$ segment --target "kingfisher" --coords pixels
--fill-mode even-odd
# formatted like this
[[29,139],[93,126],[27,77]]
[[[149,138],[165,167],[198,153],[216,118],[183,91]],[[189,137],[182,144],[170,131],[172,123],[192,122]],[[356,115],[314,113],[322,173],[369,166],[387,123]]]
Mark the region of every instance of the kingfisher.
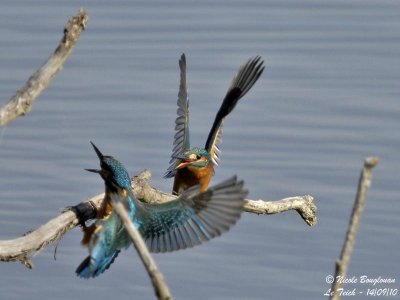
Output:
[[163,178],[169,178],[174,177],[174,181],[172,193],[175,195],[179,195],[187,189],[195,185],[200,185],[200,191],[205,191],[209,184],[214,173],[214,165],[218,167],[220,151],[218,144],[221,142],[223,121],[226,116],[231,113],[237,103],[252,87],[264,71],[264,62],[260,56],[256,56],[250,59],[245,63],[241,65],[238,72],[234,77],[216,115],[212,126],[207,138],[204,148],[196,147],[190,149],[189,124],[189,104],[186,80],[186,58],[184,53],[179,60],[180,74],[180,83],[177,103],[178,107],[177,112],[177,117],[175,121],[175,131],[172,154],[167,171]]
[[100,169],[87,169],[88,171],[100,174],[105,184],[105,201],[110,212],[103,218],[96,220],[88,245],[89,251],[89,256],[83,260],[76,270],[78,276],[84,278],[92,278],[98,276],[110,267],[121,250],[128,248],[131,242],[121,220],[112,208],[112,203],[117,201],[122,203],[128,212],[130,219],[141,234],[151,252],[159,253],[175,251],[195,246],[216,237],[229,230],[231,226],[235,224],[241,215],[244,199],[247,193],[243,186],[243,181],[238,181],[235,176],[202,192],[196,187],[189,189],[175,199],[168,202],[157,204],[150,204],[136,200],[132,192],[131,181],[128,173],[122,164],[111,156],[103,155],[97,147],[91,143],[100,161]]

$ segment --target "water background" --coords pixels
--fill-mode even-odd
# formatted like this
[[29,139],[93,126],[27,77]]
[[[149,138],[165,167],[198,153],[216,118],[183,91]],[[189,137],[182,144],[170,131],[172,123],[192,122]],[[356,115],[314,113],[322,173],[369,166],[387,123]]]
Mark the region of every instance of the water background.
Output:
[[[381,161],[374,171],[374,176],[349,270],[349,276],[394,277],[397,283],[375,286],[363,284],[344,286],[362,293],[350,299],[364,299],[368,288],[400,288],[399,188],[400,119],[400,1],[61,1],[1,1],[0,7],[0,105],[4,104],[53,51],[61,38],[65,22],[83,6],[87,9],[90,20],[73,53],[56,79],[35,103],[31,113],[14,121],[0,130],[0,239],[13,239],[55,217],[64,206],[73,205],[101,192],[103,188],[100,178],[82,169],[98,167],[98,160],[89,143],[93,140],[103,152],[119,159],[133,176],[146,168],[152,170],[152,184],[165,192],[172,188],[172,180],[163,179],[171,151],[179,78],[178,59],[183,51],[187,55],[192,145],[203,146],[215,115],[230,81],[240,65],[253,55],[262,55],[267,67],[262,77],[225,122],[222,147],[222,161],[216,172],[214,183],[236,174],[245,180],[251,199],[279,199],[290,196],[312,194],[318,207],[318,224],[310,229],[294,211],[272,216],[258,216],[245,213],[239,223],[229,233],[200,247],[167,255],[155,255],[176,299],[322,299],[329,286],[324,279],[334,271],[334,262],[340,253],[355,195],[360,170],[365,156],[378,155]],[[48,247],[33,258],[34,270],[29,270],[19,263],[0,263],[0,299],[153,299],[150,281],[133,249],[123,252],[107,272],[95,280],[81,280],[74,275],[75,268],[88,253],[79,244],[81,233],[76,228],[64,237],[58,247],[57,261],[53,259],[54,246]]]

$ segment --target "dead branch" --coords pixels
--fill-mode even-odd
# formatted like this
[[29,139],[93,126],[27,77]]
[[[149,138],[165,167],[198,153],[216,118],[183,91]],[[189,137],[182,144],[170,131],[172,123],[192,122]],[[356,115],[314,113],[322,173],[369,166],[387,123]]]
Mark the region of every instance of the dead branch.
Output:
[[[307,224],[310,226],[317,224],[317,215],[316,217],[317,207],[313,202],[314,198],[309,195],[299,196],[286,198],[278,201],[255,200],[245,199],[244,211],[257,214],[273,214],[280,213],[291,210],[296,210]],[[160,191],[152,187],[149,183],[151,174],[148,170],[144,170],[140,175],[133,178],[133,187],[135,194],[139,200],[152,203],[165,202],[169,201],[175,198],[175,196]],[[102,203],[95,201],[94,205],[98,206]]]
[[370,187],[372,179],[372,170],[379,162],[379,157],[370,157],[365,159],[363,168],[360,175],[358,189],[347,233],[341,254],[340,259],[336,261],[336,269],[332,284],[330,299],[340,299],[340,293],[342,286],[342,282],[341,278],[345,278],[347,274],[347,270],[350,260],[356,237],[359,227],[368,191]]
[[290,197],[277,201],[252,200],[248,199],[245,200],[244,211],[257,214],[273,214],[280,213],[291,210],[296,210],[302,218],[309,226],[314,226],[317,222],[317,215],[316,217],[317,207],[313,202],[314,198],[308,194],[304,196],[300,196]]
[[78,224],[78,220],[72,211],[68,211],[51,220],[37,229],[27,233],[24,236],[11,240],[0,241],[0,261],[21,261],[27,268],[32,268],[32,264],[29,258],[29,256],[41,250],[50,243],[57,241],[67,232]]
[[113,208],[119,216],[123,222],[124,226],[132,241],[134,246],[140,257],[145,267],[152,282],[156,295],[158,299],[167,300],[171,300],[172,296],[168,286],[165,281],[163,275],[159,270],[155,262],[149,252],[145,243],[140,234],[136,228],[133,224],[126,210],[121,202],[113,202]]
[[[0,241],[0,261],[20,261],[28,267],[32,267],[29,257],[42,249],[49,244],[58,240],[67,232],[79,224],[79,221],[75,213],[71,211],[66,211],[35,230],[26,234],[23,236],[13,240]],[[316,207],[311,196],[305,196],[301,197],[295,197],[287,198],[282,200],[269,202],[261,200],[246,200],[244,210],[251,213],[262,214],[273,214],[283,212],[290,210],[296,210],[309,225],[315,224],[317,219],[316,214]],[[132,178],[133,193],[136,198],[142,201],[152,203],[169,201],[175,198],[176,196],[160,191],[151,186],[149,182],[151,177],[151,173],[147,169],[138,175]],[[86,200],[96,207],[100,207],[104,197],[103,193]]]
[[71,53],[74,48],[81,33],[85,28],[88,21],[88,16],[85,10],[81,9],[73,18],[69,20],[64,30],[64,34],[58,46],[54,52],[41,68],[34,73],[28,80],[22,88],[17,91],[7,104],[0,108],[0,128],[19,116],[24,115],[30,111],[33,103],[42,91],[47,88],[57,73],[61,70],[64,63]]

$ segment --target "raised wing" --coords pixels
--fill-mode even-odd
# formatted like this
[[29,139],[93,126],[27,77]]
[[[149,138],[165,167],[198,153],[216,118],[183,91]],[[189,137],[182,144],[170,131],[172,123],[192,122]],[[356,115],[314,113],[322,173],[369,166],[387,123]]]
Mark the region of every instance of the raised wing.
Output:
[[216,115],[214,122],[209,134],[204,148],[209,152],[212,160],[215,165],[218,165],[220,150],[217,145],[221,142],[223,119],[233,110],[237,103],[252,87],[261,75],[264,69],[263,61],[260,56],[255,56],[242,65],[236,75],[233,79],[220,108]]
[[176,167],[180,160],[176,158],[179,155],[185,151],[190,149],[189,130],[189,104],[187,91],[186,78],[186,61],[185,54],[182,54],[180,61],[179,59],[180,75],[180,83],[177,104],[178,105],[177,114],[178,115],[175,121],[175,133],[172,153],[170,161],[170,165],[165,174],[164,178],[174,177],[176,173]]
[[201,193],[198,192],[198,187],[189,189],[178,198],[170,202],[159,204],[143,204],[141,211],[141,225],[140,230],[151,252],[169,252],[192,247],[220,235],[234,225],[240,217],[247,191],[243,189],[243,181],[237,181],[235,176]]

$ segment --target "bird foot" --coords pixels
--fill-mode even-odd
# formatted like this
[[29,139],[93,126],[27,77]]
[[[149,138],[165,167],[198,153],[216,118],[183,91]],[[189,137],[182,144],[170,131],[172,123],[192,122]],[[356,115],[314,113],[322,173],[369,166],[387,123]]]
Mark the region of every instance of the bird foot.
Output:
[[77,205],[73,206],[69,206],[64,209],[63,212],[69,211],[73,211],[76,215],[78,219],[79,223],[82,227],[86,227],[86,221],[96,218],[97,213],[97,209],[95,205],[89,201],[87,202],[83,202]]

